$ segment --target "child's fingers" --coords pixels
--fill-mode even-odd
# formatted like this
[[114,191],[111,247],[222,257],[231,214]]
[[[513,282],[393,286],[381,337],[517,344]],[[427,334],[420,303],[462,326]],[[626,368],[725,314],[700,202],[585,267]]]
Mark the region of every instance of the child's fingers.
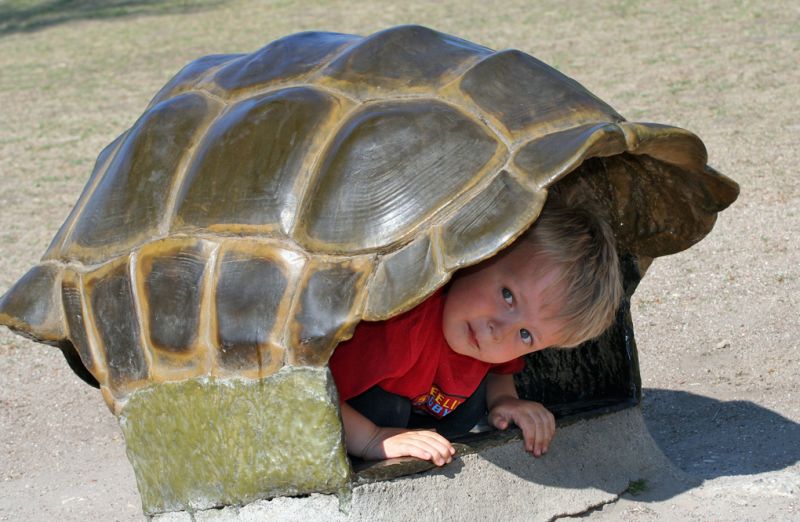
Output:
[[501,412],[494,411],[490,413],[489,420],[492,425],[497,429],[504,430],[508,428],[510,424],[511,419]]
[[423,447],[429,448],[439,455],[447,459],[455,453],[455,449],[449,441],[434,431],[421,430],[417,431],[408,432],[408,439]]
[[541,456],[546,450],[547,441],[546,440],[546,427],[544,423],[540,421],[536,423],[536,438],[534,443],[533,452],[536,457]]
[[539,456],[536,452],[536,447],[537,441],[540,441],[542,436],[541,433],[537,433],[537,431],[541,431],[541,427],[536,422],[531,419],[523,429],[523,434],[526,451],[535,455]]
[[550,442],[555,432],[555,423],[553,417],[547,410],[532,412],[524,416],[518,423],[523,432],[523,436],[526,450],[536,456],[540,456],[547,452]]
[[452,461],[452,457],[447,451],[443,451],[439,448],[418,442],[411,442],[407,444],[407,455],[425,460],[429,460],[439,467]]
[[499,429],[506,429],[512,421],[523,431],[523,445],[525,450],[538,457],[547,452],[550,443],[555,433],[555,420],[551,412],[542,405],[535,402],[516,399],[502,401],[494,405],[489,417],[490,422]]
[[413,432],[419,443],[434,451],[432,460],[438,465],[442,465],[451,461],[452,457],[455,453],[455,449],[449,441],[437,433],[430,431]]
[[537,446],[539,447],[534,449],[535,455],[538,449],[538,456],[542,455],[548,451],[549,443],[554,435],[555,431],[555,423],[554,418],[550,412],[546,410],[542,410],[539,415],[538,424],[541,430],[537,435]]
[[432,431],[405,431],[387,438],[384,442],[384,450],[387,457],[411,456],[425,460],[430,460],[435,464],[441,466],[451,461],[455,450],[447,439]]

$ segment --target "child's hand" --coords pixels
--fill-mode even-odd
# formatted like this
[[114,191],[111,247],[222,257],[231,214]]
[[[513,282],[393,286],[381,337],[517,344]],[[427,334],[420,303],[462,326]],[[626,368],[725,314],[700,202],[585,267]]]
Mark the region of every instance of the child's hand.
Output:
[[375,439],[367,447],[364,455],[365,459],[378,459],[411,456],[425,460],[429,460],[438,466],[450,463],[455,452],[454,448],[448,440],[434,431],[426,430],[411,430],[399,428],[385,428],[380,428]]
[[498,400],[489,413],[489,422],[497,428],[503,430],[508,428],[512,422],[517,425],[523,432],[524,446],[527,451],[538,457],[547,452],[549,444],[555,433],[555,421],[553,415],[541,403],[508,397]]

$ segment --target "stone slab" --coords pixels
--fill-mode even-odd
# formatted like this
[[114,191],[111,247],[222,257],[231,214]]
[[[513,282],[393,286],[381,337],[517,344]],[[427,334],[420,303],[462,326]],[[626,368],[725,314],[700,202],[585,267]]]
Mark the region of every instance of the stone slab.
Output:
[[[513,440],[504,445],[460,458],[443,468],[391,481],[369,483],[355,487],[349,504],[340,504],[336,496],[316,494],[301,498],[282,497],[254,502],[243,507],[198,512],[193,515],[197,522],[248,522],[271,520],[306,522],[325,521],[401,521],[418,520],[457,521],[486,521],[501,517],[506,520],[550,520],[554,517],[581,513],[592,507],[615,501],[628,487],[631,481],[668,481],[683,490],[696,482],[672,466],[656,445],[646,428],[639,407],[575,423],[560,429],[546,456],[536,460],[524,452],[520,441]],[[184,514],[173,513],[155,517],[154,522],[177,522],[185,520]]]
[[273,376],[259,380],[229,379],[201,379],[157,385],[135,392],[120,414],[120,423],[126,440],[128,456],[134,468],[144,511],[148,514],[181,510],[194,511],[224,505],[242,505],[260,498],[311,493],[346,493],[350,483],[350,467],[345,455],[335,389],[328,369],[286,368]]

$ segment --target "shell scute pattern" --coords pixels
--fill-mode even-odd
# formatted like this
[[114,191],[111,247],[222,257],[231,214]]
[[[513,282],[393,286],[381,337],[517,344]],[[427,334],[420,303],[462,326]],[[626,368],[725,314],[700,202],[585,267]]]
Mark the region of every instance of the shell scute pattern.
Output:
[[216,87],[210,90],[226,98],[242,90],[255,91],[286,83],[302,83],[310,73],[323,66],[343,50],[362,40],[362,37],[346,34],[322,32],[302,32],[281,38],[250,54],[242,56],[229,62],[214,73],[211,80]]
[[282,366],[285,352],[281,336],[282,323],[287,319],[291,302],[291,289],[296,285],[300,270],[304,264],[304,259],[292,252],[275,248],[271,245],[244,241],[230,241],[223,244],[219,253],[213,292],[213,307],[217,312],[210,317],[216,328],[215,341],[218,348],[219,374],[237,374],[254,378],[261,374],[268,375]]
[[101,154],[83,194],[42,260],[0,300],[0,322],[45,343],[70,343],[116,410],[130,391],[150,383],[206,376],[261,378],[272,374],[285,364],[321,366],[361,319],[385,319],[413,306],[446,282],[455,270],[495,254],[535,221],[554,182],[586,185],[606,207],[622,249],[650,258],[685,248],[709,231],[717,213],[735,199],[739,187],[707,166],[703,143],[688,131],[654,124],[630,123],[578,83],[519,50],[499,52],[419,26],[401,26],[368,36],[313,32],[290,35],[248,55],[212,55],[187,65],[156,95],[144,115]]
[[64,336],[69,339],[75,339],[71,342],[75,348],[82,363],[88,372],[95,373],[96,362],[92,352],[86,328],[82,294],[83,289],[80,275],[72,270],[64,270],[61,288],[61,296],[64,313],[66,320],[67,331]]
[[220,54],[202,57],[189,63],[178,72],[153,98],[150,103],[149,108],[152,107],[165,100],[173,97],[183,92],[193,89],[208,75],[222,67],[227,63],[232,62],[246,55],[240,54]]
[[444,253],[444,268],[453,269],[471,264],[496,252],[496,242],[508,243],[532,221],[536,218],[544,202],[544,191],[530,192],[507,172],[503,170],[491,183],[456,212],[444,225],[441,230],[442,249]]
[[198,137],[199,132],[216,111],[216,105],[200,94],[186,93],[158,104],[139,119],[127,136],[91,194],[75,218],[71,236],[66,239],[58,257],[65,260],[75,259],[87,264],[98,263],[128,252],[140,244],[160,235],[160,223],[168,211],[169,197],[173,185],[182,172],[181,166]]
[[[325,129],[339,119],[345,103],[326,93],[308,87],[294,87],[248,98],[232,106],[211,125],[191,163],[187,176],[177,197],[177,214],[172,226],[172,233],[190,233],[198,231],[263,234],[289,234],[295,218],[295,214],[309,168],[308,162],[313,161],[325,135]],[[232,201],[235,205],[220,205],[219,201]]]
[[[86,337],[90,343],[90,349],[78,348],[79,353],[94,352],[97,363],[94,375],[97,380],[111,390],[120,393],[145,384],[150,375],[147,357],[149,353],[143,349],[141,330],[129,268],[130,256],[119,257],[82,277],[85,305],[88,313],[85,317],[86,328],[91,332]],[[70,339],[74,344],[80,339],[73,335]]]
[[284,332],[294,301],[294,292],[307,265],[306,255],[269,241],[240,239],[214,241],[177,236],[148,243],[133,252],[83,274],[70,268],[65,271],[62,297],[65,310],[71,314],[68,337],[75,346],[84,364],[115,399],[122,399],[128,392],[149,382],[175,381],[205,375],[258,378],[270,375],[283,366],[285,357]]
[[182,365],[187,355],[195,353],[201,340],[200,320],[204,278],[210,251],[216,246],[206,241],[189,238],[147,243],[139,251],[136,266],[137,294],[140,298],[142,329],[147,335],[154,354],[165,354],[167,366]]
[[316,257],[311,259],[298,286],[297,295],[286,332],[285,344],[290,347],[287,363],[294,365],[322,366],[326,363],[339,340],[351,337],[353,329],[361,317],[361,311],[369,277],[375,261],[371,255],[357,257],[333,258]]
[[424,94],[429,96],[442,86],[457,78],[464,69],[493,51],[485,47],[420,26],[410,25],[392,28],[373,34],[350,47],[321,71],[314,83],[344,91],[357,98],[364,100],[397,96],[403,97]]
[[448,105],[434,101],[415,101],[370,105],[347,121],[326,152],[318,173],[307,195],[306,211],[300,220],[305,226],[298,232],[298,240],[313,250],[349,252],[383,249],[404,237],[461,193],[486,176],[491,176],[503,162],[506,150],[479,125]]
[[487,114],[497,121],[498,125],[508,129],[516,140],[530,138],[531,133],[541,135],[587,123],[615,121],[625,121],[620,115],[577,82],[531,56],[516,50],[509,50],[495,53],[477,64],[464,74],[460,82],[460,89]]
[[554,179],[559,178],[579,165],[585,157],[602,157],[623,153],[626,149],[625,137],[618,125],[607,123],[592,123],[545,135],[529,142],[518,149],[513,159],[514,167],[525,174],[526,178],[537,188],[542,189],[552,184]]
[[77,202],[62,225],[43,256],[43,260],[55,260],[62,256],[65,241],[70,237],[73,228],[77,217],[93,193],[96,186],[102,178],[109,164],[126,137],[128,133],[123,133],[101,151],[96,161],[91,174]]

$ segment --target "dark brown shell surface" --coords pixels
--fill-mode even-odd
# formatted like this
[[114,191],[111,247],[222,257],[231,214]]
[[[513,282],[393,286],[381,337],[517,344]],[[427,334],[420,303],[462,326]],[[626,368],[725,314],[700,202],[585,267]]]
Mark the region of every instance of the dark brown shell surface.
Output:
[[738,185],[708,167],[704,144],[688,131],[659,124],[631,123],[575,81],[523,52],[512,50],[498,52],[421,26],[399,26],[365,37],[332,33],[299,33],[278,40],[251,54],[206,56],[186,66],[156,96],[139,120],[101,153],[83,194],[40,262],[0,300],[0,323],[41,341],[71,347],[113,404],[144,384],[205,376],[265,377],[285,365],[324,365],[337,343],[362,319],[384,319],[410,308],[446,282],[454,271],[495,254],[535,221],[552,185],[564,178],[602,202],[623,249],[644,260],[686,249],[710,231],[717,214],[737,197]]

